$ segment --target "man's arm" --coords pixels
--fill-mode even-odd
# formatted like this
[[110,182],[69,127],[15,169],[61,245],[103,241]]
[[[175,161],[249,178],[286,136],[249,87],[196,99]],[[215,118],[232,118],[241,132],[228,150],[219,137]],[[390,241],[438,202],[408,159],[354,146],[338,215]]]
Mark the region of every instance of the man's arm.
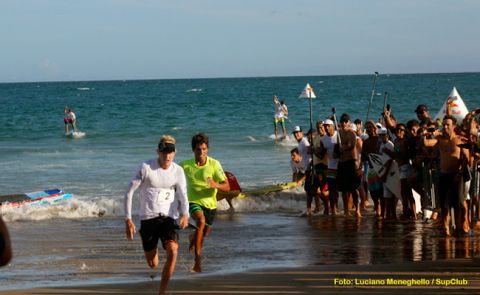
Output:
[[129,186],[124,196],[125,224],[126,222],[126,236],[128,240],[132,240],[136,230],[135,226],[132,220],[131,211],[133,195],[136,189],[141,185],[143,178],[143,163],[142,165],[135,175],[133,179],[130,181]]
[[6,226],[1,217],[0,218],[0,266],[3,266],[8,264],[12,257],[12,252],[10,239],[7,227]]
[[185,174],[183,168],[180,167],[181,172],[179,173],[178,174],[178,182],[176,186],[176,196],[178,200],[179,204],[180,222],[179,226],[183,229],[187,227],[188,227],[189,213],[189,206],[187,193],[186,180]]

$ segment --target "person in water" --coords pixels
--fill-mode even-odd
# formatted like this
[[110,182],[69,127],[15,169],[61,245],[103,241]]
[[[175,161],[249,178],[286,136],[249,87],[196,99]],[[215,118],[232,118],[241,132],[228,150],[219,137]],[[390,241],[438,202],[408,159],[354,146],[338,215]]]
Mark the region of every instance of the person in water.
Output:
[[76,123],[76,116],[74,112],[69,107],[65,106],[64,111],[64,119],[65,129],[65,133],[69,133],[69,124],[71,124],[73,132],[77,132]]
[[286,134],[285,119],[288,118],[288,109],[283,99],[279,101],[276,95],[273,96],[273,101],[275,105],[274,126],[274,130],[275,138],[279,137],[278,136],[278,126],[279,122],[282,128],[282,137],[285,138]]

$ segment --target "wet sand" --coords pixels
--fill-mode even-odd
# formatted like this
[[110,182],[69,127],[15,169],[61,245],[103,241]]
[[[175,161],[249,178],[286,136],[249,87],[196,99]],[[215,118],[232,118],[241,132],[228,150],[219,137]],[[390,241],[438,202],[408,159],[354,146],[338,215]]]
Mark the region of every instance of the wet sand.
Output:
[[[413,262],[372,265],[321,265],[296,268],[285,268],[250,271],[236,274],[209,276],[193,276],[189,279],[173,280],[170,285],[168,294],[417,294],[421,292],[425,294],[476,294],[480,293],[480,259],[465,259]],[[156,280],[142,283],[103,285],[22,290],[0,292],[2,294],[156,294],[160,283]]]

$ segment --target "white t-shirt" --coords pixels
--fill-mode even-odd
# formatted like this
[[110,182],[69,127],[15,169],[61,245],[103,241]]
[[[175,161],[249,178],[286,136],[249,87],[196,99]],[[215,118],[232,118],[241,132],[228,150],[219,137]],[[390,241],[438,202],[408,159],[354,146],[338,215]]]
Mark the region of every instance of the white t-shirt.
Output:
[[389,140],[385,143],[382,142],[379,149],[379,154],[384,154],[388,156],[389,156],[388,154],[383,152],[384,148],[385,148],[393,152],[394,150],[394,146],[393,142]]
[[74,112],[70,112],[69,114],[69,118],[73,121],[76,120],[76,116],[75,116]]
[[159,166],[158,159],[152,159],[142,163],[132,179],[126,192],[124,198],[125,218],[131,218],[131,211],[133,194],[137,188],[140,188],[139,197],[140,195],[140,219],[143,220],[154,218],[160,215],[168,216],[174,219],[178,219],[179,215],[185,216],[189,216],[189,208],[187,195],[186,180],[183,168],[173,162],[166,170]]
[[310,145],[310,144],[306,137],[303,137],[300,142],[299,141],[298,148],[299,152],[302,157],[302,159],[301,163],[304,168],[305,166],[305,169],[308,169],[311,161],[312,160],[311,155],[308,150],[308,148]]
[[334,148],[338,141],[337,132],[335,130],[333,136],[326,135],[321,138],[321,142],[323,146],[326,150],[327,151],[328,163],[328,168],[330,169],[337,170],[339,158],[334,158]]
[[276,107],[275,114],[275,118],[282,118],[286,117],[285,114],[288,110],[287,106],[284,104],[282,105],[279,101],[275,102]]
[[290,165],[293,173],[301,173],[305,174],[305,170],[306,170],[302,163],[302,161],[298,162],[298,163],[292,160],[290,160]]

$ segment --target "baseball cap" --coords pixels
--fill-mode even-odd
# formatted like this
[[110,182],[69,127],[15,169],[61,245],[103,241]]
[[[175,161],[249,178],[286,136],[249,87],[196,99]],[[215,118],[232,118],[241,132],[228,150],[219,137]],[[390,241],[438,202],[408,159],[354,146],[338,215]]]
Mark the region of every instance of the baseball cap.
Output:
[[300,126],[295,126],[292,133],[301,132],[302,132],[302,130]]
[[334,123],[331,119],[327,119],[324,121],[324,125],[334,125]]
[[175,151],[175,144],[167,142],[161,141],[158,145],[158,150],[163,153],[170,153]]
[[383,135],[387,134],[387,129],[383,127],[379,129],[378,132],[379,135]]

